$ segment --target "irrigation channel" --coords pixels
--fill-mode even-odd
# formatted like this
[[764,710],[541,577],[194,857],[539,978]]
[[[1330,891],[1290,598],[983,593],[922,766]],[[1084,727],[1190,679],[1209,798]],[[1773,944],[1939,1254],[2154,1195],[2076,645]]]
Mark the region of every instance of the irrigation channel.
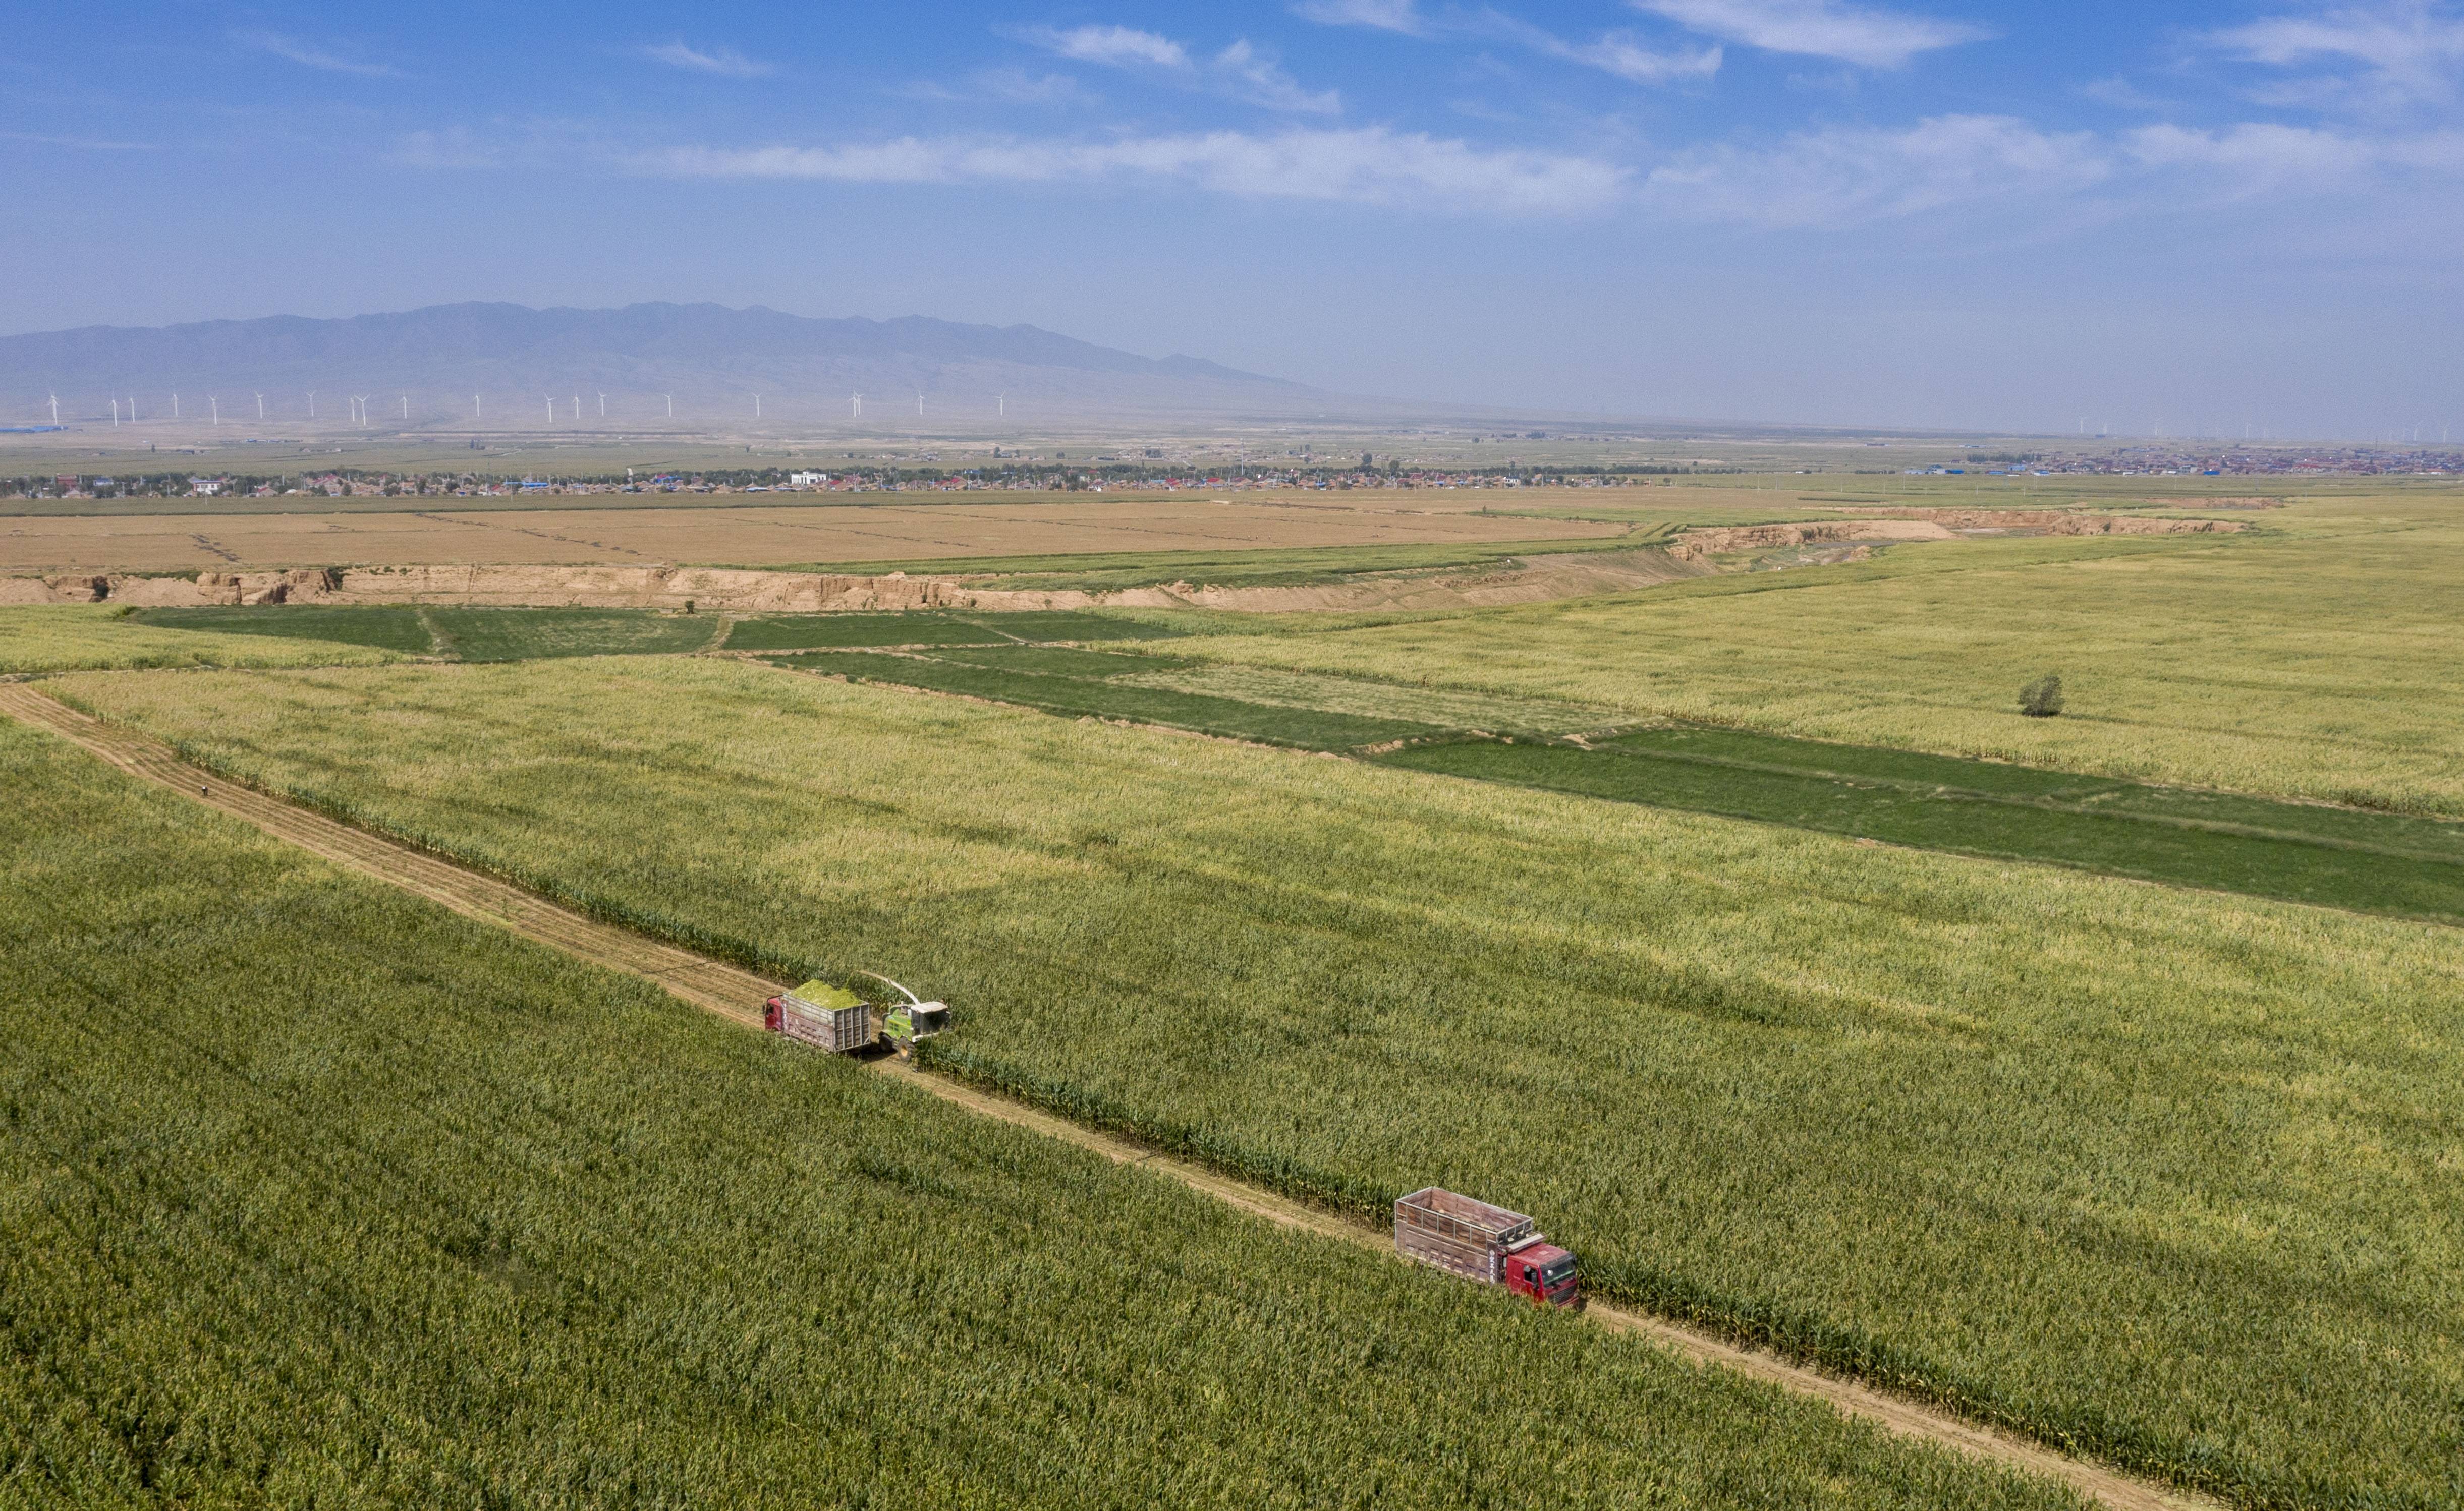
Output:
[[[593,963],[649,978],[687,1003],[753,1030],[760,1028],[760,1005],[781,983],[587,917],[498,880],[188,765],[160,741],[69,709],[24,683],[0,684],[0,713],[61,736],[122,770],[184,795],[329,861]],[[1933,1408],[1656,1318],[1594,1302],[1583,1315],[1613,1332],[1638,1334],[1701,1366],[1724,1369],[1830,1403],[1837,1410],[1908,1436],[1935,1442],[2061,1481],[2116,1511],[2213,1511],[2216,1501],[2138,1478],[1939,1412]],[[1152,1172],[1265,1220],[1378,1252],[1398,1263],[1384,1231],[1308,1207],[1265,1189],[886,1057],[865,1062],[877,1073],[967,1109]]]

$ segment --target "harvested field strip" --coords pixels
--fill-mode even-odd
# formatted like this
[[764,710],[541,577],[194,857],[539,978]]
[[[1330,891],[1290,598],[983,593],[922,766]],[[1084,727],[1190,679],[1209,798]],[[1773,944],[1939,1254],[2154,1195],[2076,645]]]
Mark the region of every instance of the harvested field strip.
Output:
[[1236,739],[1319,751],[1339,751],[1444,735],[1448,731],[1421,723],[1273,705],[1081,677],[1007,670],[919,655],[890,655],[860,651],[842,651],[770,659],[793,668],[1012,703],[1064,716],[1126,720]]
[[[1462,725],[1309,707],[1304,679],[1287,702],[1257,701],[1209,690],[1240,669],[1196,668],[1177,656],[1033,646],[945,648],[894,656],[845,652],[774,659],[782,666],[1014,703],[1059,714],[1126,720],[1347,755],[1402,741],[1406,748],[1371,757],[1408,769],[1781,824],[1961,854],[2075,866],[2116,876],[2446,922],[2464,922],[2464,824],[2144,784],[1998,763],[1710,729],[1672,727],[1629,731],[1595,748],[1458,739]],[[1413,690],[1328,677],[1357,708],[1414,704]],[[1560,705],[1561,734],[1611,717]],[[1525,723],[1504,708],[1496,730]]]
[[70,678],[63,692],[182,743],[204,759],[678,940],[728,941],[795,966],[861,961],[967,1008],[960,1048],[980,1072],[1166,1137],[1180,1129],[1231,1168],[1364,1203],[1432,1179],[1546,1215],[1605,1290],[2059,1443],[2261,1506],[2447,1507],[2455,1501],[2450,1416],[2459,1331],[2454,1148],[2464,933],[2382,919],[1841,842],[1832,837],[924,698],[707,658],[610,658],[561,665]]
[[[121,769],[210,805],[327,860],[598,965],[647,977],[684,1000],[749,1026],[758,1023],[758,1003],[771,984],[728,964],[694,956],[555,906],[504,882],[444,863],[430,855],[267,796],[181,762],[155,741],[68,710],[23,686],[0,687],[0,713],[65,736]],[[1594,1305],[1588,1317],[1609,1332],[1639,1334],[1692,1360],[1823,1401],[1899,1434],[1955,1449],[2005,1467],[2059,1480],[2075,1494],[2124,1511],[2152,1511],[2196,1505],[2195,1500],[1938,1413],[1914,1403],[1795,1367],[1769,1355],[1606,1305]],[[1384,1235],[1141,1146],[1044,1114],[1023,1106],[882,1060],[872,1062],[886,1077],[969,1111],[1101,1154],[1115,1164],[1133,1164],[1234,1208],[1283,1225],[1392,1254]],[[603,1067],[595,1060],[578,1066],[574,1032],[550,1033],[536,1002],[525,1011],[496,1017],[471,1046],[489,1062],[495,1079],[506,1077],[508,1056],[527,1057],[543,1052],[553,1062],[560,1125],[567,1124]],[[1423,1319],[1429,1336],[1445,1338],[1440,1378],[1461,1375],[1461,1351],[1468,1341],[1528,1313],[1441,1278],[1414,1275],[1410,1286],[1436,1299],[1446,1315],[1442,1328]],[[1771,1419],[1763,1412],[1727,1444],[1696,1444],[1685,1450],[1697,1456],[1719,1446],[1740,1458],[1738,1467],[1767,1493],[1790,1484],[1796,1439],[1823,1432],[1818,1423]],[[1904,1502],[1915,1507],[1971,1505],[2020,1508],[2062,1503],[2001,1475],[1975,1480],[1933,1465]],[[630,1097],[627,1106],[660,1108],[691,1098],[684,1088],[725,1070],[688,1039],[655,1048],[627,1043],[616,1058],[619,1064],[684,1066],[682,1079],[656,1097]],[[1823,1499],[1859,1505],[1901,1504],[1854,1476],[1910,1472],[1885,1452],[1866,1446],[1859,1455],[1836,1451],[1819,1488]],[[947,1129],[926,1126],[908,1137],[887,1138],[884,1131],[901,1121],[932,1123],[892,1100],[876,1106],[858,1096],[867,1119],[861,1141],[898,1149],[905,1162],[934,1162],[941,1150],[960,1142]],[[495,1271],[553,1284],[525,1223],[482,1220],[477,1249]],[[1313,1259],[1306,1264],[1320,1305],[1352,1305],[1337,1325],[1352,1345],[1382,1323],[1366,1308],[1386,1299],[1383,1290],[1346,1295],[1343,1275]],[[848,1093],[837,1084],[835,1064],[792,1049],[776,1062],[776,1073],[795,1075],[809,1087],[794,1112],[810,1136],[813,1102],[820,1101],[833,1114]],[[1578,1378],[1597,1362],[1539,1339],[1546,1353],[1512,1361],[1522,1372],[1513,1382],[1513,1399],[1532,1403],[1558,1371]],[[702,1140],[703,1152],[760,1146],[763,1140],[747,1127],[771,1098],[712,1093],[704,1093],[724,1111],[725,1136]],[[1291,1264],[1288,1257],[1251,1256],[1253,1242],[1227,1229],[1204,1229],[1189,1241],[1237,1250],[1223,1260],[1228,1269],[1244,1260],[1256,1269],[1244,1285],[1272,1285]],[[1726,1400],[1705,1408],[1693,1399],[1672,1408],[1673,1396],[1664,1385],[1655,1398],[1628,1409],[1648,1411],[1652,1426],[1639,1440],[1657,1441],[1695,1426],[1688,1418],[1716,1417]],[[502,997],[508,977],[529,963],[476,940],[451,952],[488,974],[468,996]],[[1106,1275],[1136,1273],[1123,1262],[1137,1228],[1134,1213],[1094,1225],[1086,1242],[1115,1245],[1099,1268]],[[900,1166],[862,1167],[858,1173],[917,1191],[953,1195],[947,1173]],[[1134,1190],[1106,1192],[1090,1210],[1084,1193],[1073,1193],[1069,1207],[1083,1215],[1065,1221],[1055,1215],[1032,1231],[1078,1233],[1088,1228],[1083,1212],[1141,1205]],[[1038,1194],[1045,1171],[1014,1153],[999,1157],[1001,1185],[1015,1196]],[[1622,1502],[1651,1477],[1648,1463],[1634,1463],[1596,1481],[1604,1500]],[[147,849],[147,874],[156,880],[178,871],[183,856],[177,837],[155,833]],[[1121,1323],[1119,1287],[1106,1284],[1089,1292],[1102,1310],[1080,1324],[1099,1335]],[[403,923],[387,919],[392,937],[377,947],[382,958],[396,969],[423,970],[417,948],[399,942]],[[803,1303],[822,1294],[817,1286],[740,1283],[727,1289],[737,1305],[747,1298],[789,1293]],[[328,953],[358,945],[348,925],[362,922],[343,909],[318,940]],[[206,978],[214,962],[207,959],[179,974],[194,987],[183,999],[203,1002],[218,998]],[[373,1014],[335,1015],[304,1003],[288,1019],[295,1025],[363,1021]],[[163,1043],[164,1036],[85,1036],[77,1052],[89,1060],[106,1044]],[[106,853],[122,852],[89,829],[97,816],[88,814],[84,825],[51,824],[54,836],[74,834],[80,849],[99,843]],[[186,1115],[180,1090],[165,1085],[147,1114],[157,1126],[167,1115]],[[212,888],[219,918],[261,916],[262,909],[228,908],[231,897],[248,895],[244,887]],[[192,1476],[190,1490],[219,1467],[209,1455],[189,1454],[173,1473]],[[1552,1493],[1565,1504],[1593,1500],[1583,1482],[1552,1477]],[[1205,1372],[1212,1360],[1187,1356],[1193,1341],[1178,1327],[1177,1372]],[[1462,1413],[1485,1439],[1495,1440],[1498,1418],[1494,1407]],[[1351,1420],[1375,1419],[1377,1412],[1362,1412],[1361,1384],[1345,1386],[1344,1405]],[[461,1341],[458,1327],[442,1339],[431,1325],[420,1347],[430,1357]],[[905,1278],[875,1245],[860,1245],[888,1268],[880,1281],[895,1291]],[[118,1096],[129,1097],[133,1072],[143,1071],[123,1049]],[[229,862],[233,847],[219,836],[198,836],[212,855]],[[1386,1496],[1396,1503],[1417,1503],[1418,1496],[1407,1482],[1390,1487]],[[607,1168],[643,1164],[637,1159],[588,1164],[594,1187]],[[296,941],[296,934],[244,953],[254,961]],[[216,1305],[226,1310],[235,1303],[238,1282],[216,1289]],[[639,1227],[645,1218],[640,1205],[622,1203],[627,1227]],[[265,998],[268,989],[260,973],[243,993],[251,1001]],[[16,1134],[28,1126],[26,1098],[21,1098],[9,1130]],[[626,1143],[634,1147],[643,1136],[643,1115],[635,1110]],[[618,1369],[598,1374],[600,1392],[633,1371]],[[880,1465],[867,1456],[852,1460],[869,1478],[881,1475]],[[974,1426],[983,1428],[985,1410],[978,1401],[964,1403]],[[431,1027],[413,1031],[432,1056],[438,1036]],[[1633,1419],[1611,1417],[1620,1438],[1635,1436]],[[285,931],[299,914],[297,899],[280,913]],[[385,1077],[401,1075],[400,1059],[383,1056]],[[715,1167],[700,1178],[732,1186],[733,1178]],[[879,1329],[881,1317],[847,1329],[856,1336]],[[1660,1483],[1682,1505],[1691,1502],[1683,1487]],[[309,1134],[334,1159],[329,1131]],[[943,1242],[962,1251],[970,1237],[954,1232]],[[365,1009],[369,984],[363,979],[352,988]],[[902,1355],[902,1375],[917,1373],[915,1357]],[[1190,1226],[1184,1221],[1160,1223],[1160,1231],[1182,1233]],[[930,1359],[947,1351],[928,1342],[919,1356]],[[669,1189],[692,1189],[693,1181],[670,1176]],[[1551,1317],[1540,1325],[1558,1330],[1572,1320]],[[461,1430],[475,1433],[503,1424],[473,1422]],[[441,961],[424,968],[432,978],[449,971]],[[320,1056],[329,1082],[334,1070],[330,1049]],[[367,1138],[365,1107],[351,1112]],[[22,1058],[34,1040],[21,1037],[14,1052]],[[1563,1436],[1565,1421],[1554,1418],[1551,1439]],[[67,1291],[55,1274],[49,1288],[56,1296]],[[812,1172],[798,1170],[794,1178],[809,1188]],[[248,1342],[261,1350],[270,1345],[262,1335]],[[433,1183],[419,1207],[433,1206]],[[226,947],[218,957],[227,966],[234,954]],[[117,1279],[124,1287],[132,1278],[124,1267]],[[701,1215],[694,1223],[706,1231],[711,1215]],[[46,1162],[56,1162],[63,1150],[48,1150]],[[9,758],[23,762],[24,752],[11,749]],[[733,1153],[724,1157],[738,1167],[748,1163]],[[85,914],[89,930],[102,909]],[[880,1394],[878,1380],[861,1393]],[[148,826],[161,829],[160,818],[148,816]],[[1733,1396],[1733,1388],[1713,1386],[1712,1390]],[[1276,1452],[1288,1453],[1289,1442],[1278,1441]],[[637,1407],[632,1431],[642,1431]],[[300,1199],[296,1182],[288,1201]]]

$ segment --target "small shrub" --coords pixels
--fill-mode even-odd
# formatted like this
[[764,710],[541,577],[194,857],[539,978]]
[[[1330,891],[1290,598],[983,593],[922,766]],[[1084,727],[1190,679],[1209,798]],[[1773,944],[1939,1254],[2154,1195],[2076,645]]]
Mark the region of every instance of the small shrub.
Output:
[[2019,707],[2023,715],[2033,717],[2052,717],[2059,714],[2064,711],[2065,701],[2061,681],[2057,675],[2047,674],[2029,683],[2019,691]]

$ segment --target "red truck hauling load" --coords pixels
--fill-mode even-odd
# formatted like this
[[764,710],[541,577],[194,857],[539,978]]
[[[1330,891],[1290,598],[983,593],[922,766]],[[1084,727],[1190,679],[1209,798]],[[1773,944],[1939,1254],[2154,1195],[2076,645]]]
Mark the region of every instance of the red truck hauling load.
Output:
[[1532,1218],[1432,1186],[1398,1198],[1394,1206],[1396,1246],[1403,1257],[1532,1298],[1535,1303],[1580,1309],[1583,1305],[1574,1256],[1535,1232]]
[[911,1055],[915,1041],[945,1030],[950,1011],[944,1002],[918,1000],[912,992],[886,977],[872,976],[894,988],[907,999],[885,1014],[851,992],[816,979],[765,1001],[764,1029],[837,1054],[863,1050],[886,1040],[901,1057]]

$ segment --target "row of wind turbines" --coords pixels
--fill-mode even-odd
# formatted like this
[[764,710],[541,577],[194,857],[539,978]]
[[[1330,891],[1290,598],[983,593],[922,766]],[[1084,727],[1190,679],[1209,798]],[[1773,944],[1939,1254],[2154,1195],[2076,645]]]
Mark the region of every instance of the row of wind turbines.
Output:
[[[136,395],[109,399],[112,427],[139,423],[140,409]],[[372,395],[345,395],[350,423],[363,428],[370,427]],[[583,397],[576,393],[563,402],[551,395],[543,396],[547,422],[552,426],[560,419],[560,403],[570,405],[570,419],[577,422],[583,418]],[[867,395],[854,391],[849,397],[851,418],[862,419]],[[268,420],[265,393],[252,390],[257,422]],[[212,426],[222,426],[218,395],[209,395],[209,418]],[[473,420],[485,421],[484,394],[472,394]],[[607,419],[608,393],[594,390],[599,419]],[[55,393],[47,396],[52,425],[59,426],[59,399]],[[171,420],[184,420],[181,394],[170,394]],[[411,418],[407,393],[398,394],[400,419],[407,424]],[[757,422],[764,418],[764,395],[752,395],[753,417]],[[317,419],[317,391],[305,391],[307,419]],[[661,393],[667,420],[675,418],[673,393]],[[926,395],[919,390],[915,392],[915,413],[920,418],[926,414]],[[1006,394],[997,395],[997,416],[1006,418]]]

